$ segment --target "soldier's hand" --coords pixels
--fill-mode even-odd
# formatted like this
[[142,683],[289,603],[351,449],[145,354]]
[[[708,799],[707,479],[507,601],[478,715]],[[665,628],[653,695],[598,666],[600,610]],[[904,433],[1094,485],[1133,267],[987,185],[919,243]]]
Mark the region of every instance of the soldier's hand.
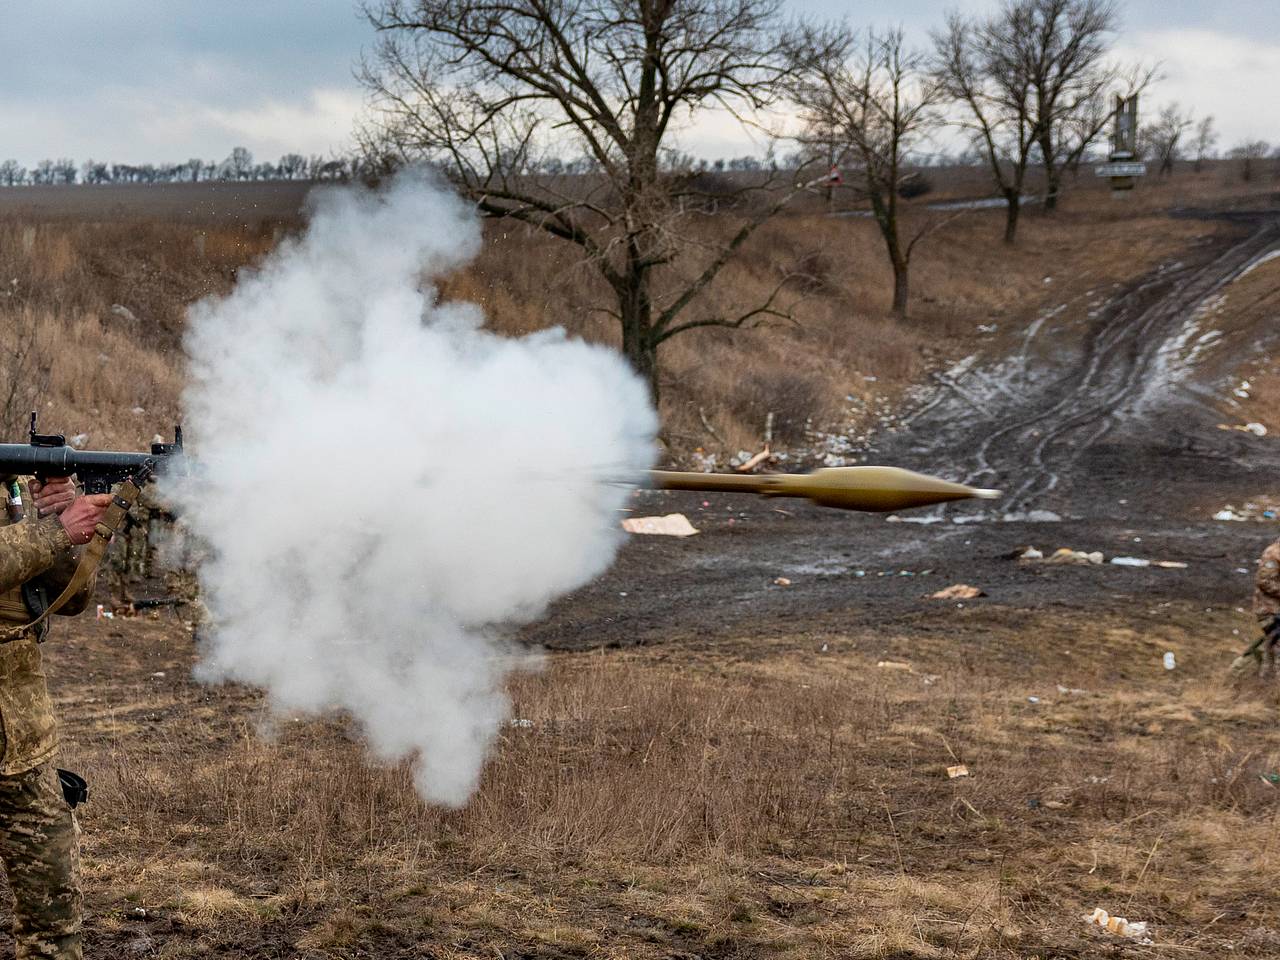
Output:
[[36,478],[30,481],[29,488],[34,500],[38,517],[44,517],[53,514],[60,514],[76,499],[76,488],[73,478],[69,477],[49,478],[42,482]]
[[73,544],[80,545],[90,541],[97,525],[112,502],[112,494],[92,494],[78,497],[58,515],[61,523]]

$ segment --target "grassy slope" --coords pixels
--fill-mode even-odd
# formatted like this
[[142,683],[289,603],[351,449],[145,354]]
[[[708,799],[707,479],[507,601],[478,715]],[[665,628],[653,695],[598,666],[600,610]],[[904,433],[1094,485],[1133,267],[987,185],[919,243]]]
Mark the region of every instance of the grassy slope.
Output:
[[[1164,217],[1165,207],[1188,200],[1205,202],[1224,189],[1219,174],[1189,175],[1118,205],[1089,181],[1053,220],[1028,210],[1016,249],[1000,245],[1001,212],[975,210],[947,222],[923,243],[915,259],[912,316],[903,322],[887,316],[889,275],[874,224],[864,219],[832,219],[812,214],[789,216],[762,230],[698,310],[729,313],[761,303],[779,272],[801,264],[812,279],[794,322],[740,332],[700,331],[674,339],[664,349],[664,436],[677,459],[699,446],[726,454],[759,447],[766,414],[775,413],[777,439],[785,449],[809,446],[808,429],[858,435],[876,424],[876,415],[930,370],[984,342],[979,324],[1016,332],[1046,306],[1145,269],[1214,226]],[[87,224],[68,220],[65,209],[57,220],[0,219],[0,313],[10,330],[36,331],[41,359],[52,373],[37,402],[51,428],[88,435],[93,445],[137,445],[180,415],[182,313],[188,302],[229,288],[237,271],[265,254],[278,234],[271,226],[114,220]],[[589,273],[572,259],[572,251],[520,226],[490,224],[484,251],[474,267],[447,282],[444,293],[482,303],[495,331],[517,335],[555,324],[597,341],[615,342],[616,332],[597,308],[608,302]],[[15,436],[34,397],[20,396],[6,405],[11,367],[0,363],[0,413],[4,433]],[[728,226],[712,219],[697,228],[716,231]]]

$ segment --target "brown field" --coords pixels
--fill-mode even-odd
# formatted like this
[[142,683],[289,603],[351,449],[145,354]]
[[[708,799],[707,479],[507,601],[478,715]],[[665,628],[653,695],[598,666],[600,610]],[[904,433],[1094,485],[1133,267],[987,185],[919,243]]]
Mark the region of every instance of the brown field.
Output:
[[[515,717],[530,722],[505,733],[478,795],[458,813],[423,807],[405,770],[372,767],[340,719],[268,718],[251,691],[194,684],[190,636],[172,620],[81,621],[48,648],[66,733],[63,761],[94,785],[83,819],[92,955],[508,958],[899,957],[1273,956],[1280,943],[1275,896],[1276,786],[1253,771],[1280,771],[1275,690],[1251,687],[1238,697],[1221,683],[1239,614],[1162,604],[1103,617],[987,606],[951,620],[948,632],[812,629],[707,645],[688,638],[634,651],[550,656],[543,672],[514,682]],[[1158,947],[1129,946],[1087,929],[1080,917],[1096,906],[1154,924]],[[1178,649],[1182,670],[1167,676],[1158,659],[1165,645]],[[912,672],[876,668],[880,657],[911,663]],[[971,777],[950,781],[946,767],[965,763]]]

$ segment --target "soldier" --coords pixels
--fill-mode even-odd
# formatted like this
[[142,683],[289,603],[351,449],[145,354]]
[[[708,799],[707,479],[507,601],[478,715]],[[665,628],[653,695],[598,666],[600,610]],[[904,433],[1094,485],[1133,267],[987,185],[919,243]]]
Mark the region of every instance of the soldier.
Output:
[[[38,647],[47,623],[0,644],[0,853],[14,899],[14,934],[17,958],[81,958],[81,896],[79,887],[77,825],[61,790],[52,763],[57,745],[55,723]],[[31,609],[58,595],[71,578],[77,562],[75,547],[88,542],[112,499],[110,495],[77,496],[73,480],[61,478],[29,483],[35,509],[20,518],[21,506],[14,504],[0,526],[0,627],[27,624],[41,611]],[[58,613],[76,613],[83,609],[94,586],[90,583]]]
[[1260,649],[1262,670],[1275,669],[1276,651],[1277,642],[1280,638],[1280,538],[1265,548],[1260,558],[1256,575],[1253,609],[1266,638]]

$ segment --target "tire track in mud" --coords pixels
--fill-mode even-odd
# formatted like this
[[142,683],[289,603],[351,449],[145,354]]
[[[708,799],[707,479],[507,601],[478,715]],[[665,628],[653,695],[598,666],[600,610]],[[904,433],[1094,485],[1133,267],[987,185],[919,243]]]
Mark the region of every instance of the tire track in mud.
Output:
[[[958,455],[952,460],[966,473],[965,481],[984,485],[1019,478],[1001,506],[1002,513],[1019,514],[1040,505],[1084,454],[1111,434],[1120,422],[1168,403],[1164,384],[1157,382],[1161,362],[1174,349],[1190,315],[1259,259],[1280,248],[1280,224],[1271,218],[1209,258],[1163,266],[1138,281],[1105,306],[1083,340],[1080,355],[1066,359],[1059,355],[1035,361],[1031,358],[1031,342],[1047,323],[1067,312],[1064,305],[1050,311],[1024,336],[1015,365],[1026,400],[1014,406],[1007,403],[1008,391],[988,392],[991,408],[1004,412],[1000,419],[975,429],[972,408],[939,391],[908,419],[936,438],[922,452],[935,456],[950,449]],[[986,368],[973,364],[975,383],[1002,384],[999,363]]]

